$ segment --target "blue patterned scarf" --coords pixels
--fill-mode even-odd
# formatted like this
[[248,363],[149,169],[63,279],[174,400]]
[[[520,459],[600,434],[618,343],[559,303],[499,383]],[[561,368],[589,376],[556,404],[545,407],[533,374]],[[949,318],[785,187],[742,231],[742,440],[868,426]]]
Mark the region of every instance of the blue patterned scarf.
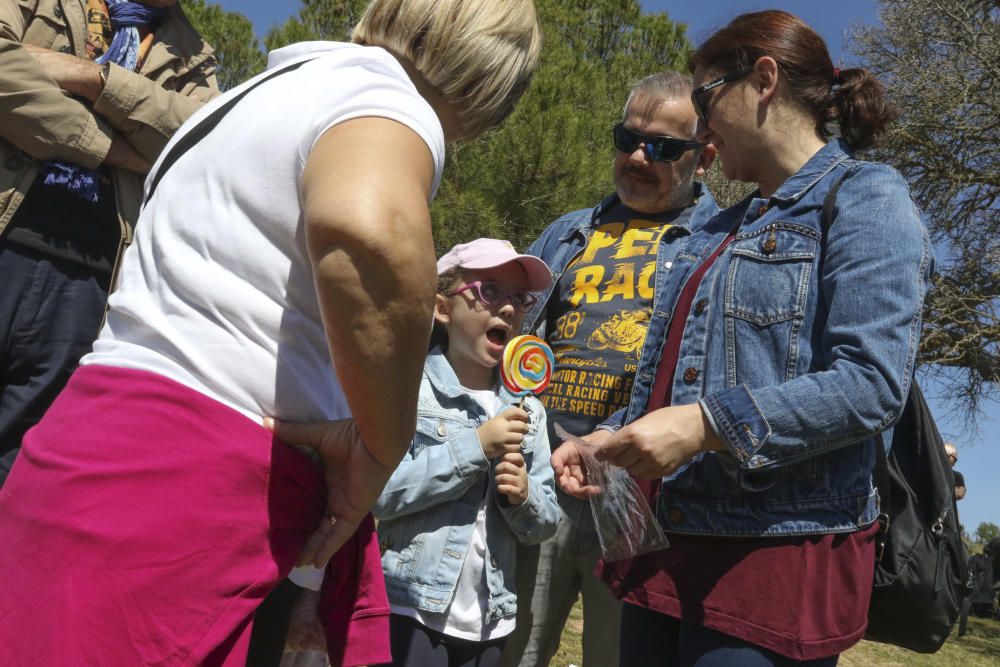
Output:
[[[99,64],[111,62],[131,71],[135,71],[139,58],[140,35],[139,27],[148,25],[165,13],[166,9],[152,7],[128,0],[106,0],[114,36],[106,52],[93,59]],[[71,193],[87,201],[97,204],[99,196],[99,171],[84,168],[72,163],[49,161],[44,163],[41,168],[44,184],[63,187]]]

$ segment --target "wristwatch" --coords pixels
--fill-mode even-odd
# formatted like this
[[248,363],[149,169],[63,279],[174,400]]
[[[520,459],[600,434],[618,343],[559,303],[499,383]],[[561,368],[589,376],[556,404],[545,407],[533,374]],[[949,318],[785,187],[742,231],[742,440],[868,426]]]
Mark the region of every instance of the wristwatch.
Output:
[[100,70],[101,88],[102,92],[105,87],[106,87],[110,71],[111,66],[111,62],[107,61],[101,65]]

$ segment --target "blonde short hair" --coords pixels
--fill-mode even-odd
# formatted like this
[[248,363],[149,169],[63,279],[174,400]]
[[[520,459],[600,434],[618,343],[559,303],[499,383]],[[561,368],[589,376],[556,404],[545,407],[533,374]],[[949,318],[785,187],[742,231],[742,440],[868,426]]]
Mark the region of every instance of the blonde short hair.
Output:
[[357,43],[380,46],[409,61],[446,100],[454,105],[464,131],[471,135],[476,135],[502,122],[511,112],[528,85],[537,67],[541,43],[541,33],[533,0],[373,0],[354,29],[352,40]]

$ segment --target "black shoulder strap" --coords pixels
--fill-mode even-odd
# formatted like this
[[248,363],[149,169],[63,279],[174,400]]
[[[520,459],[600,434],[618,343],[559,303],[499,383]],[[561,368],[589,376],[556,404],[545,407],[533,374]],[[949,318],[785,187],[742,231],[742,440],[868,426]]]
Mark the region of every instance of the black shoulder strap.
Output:
[[824,198],[821,216],[821,230],[823,243],[825,244],[827,233],[833,222],[832,216],[837,194],[842,184],[850,174],[850,170],[847,170],[838,177],[827,193]]
[[[876,436],[874,480],[880,496],[881,512],[879,518],[883,531],[888,529],[891,486],[887,458],[883,436],[881,432]],[[821,216],[821,264],[819,270],[822,274],[822,262],[825,257],[825,248],[828,232],[833,223],[833,211],[836,201],[836,196],[843,183],[851,173],[849,169],[838,177],[824,197]]]
[[199,122],[196,126],[181,137],[171,148],[160,164],[159,169],[151,177],[149,189],[143,200],[144,206],[153,195],[162,177],[170,167],[175,162],[199,141],[206,136],[237,103],[253,90],[262,84],[278,76],[296,69],[313,59],[309,58],[275,71],[268,74],[233,97]]
[[[848,169],[838,176],[825,196],[823,202],[821,217],[821,239],[819,264],[817,268],[818,279],[822,278],[824,264],[826,252],[826,244],[828,232],[833,223],[833,210],[836,200],[836,196],[841,186],[850,174],[852,170]],[[821,287],[820,292],[820,298],[826,300]]]

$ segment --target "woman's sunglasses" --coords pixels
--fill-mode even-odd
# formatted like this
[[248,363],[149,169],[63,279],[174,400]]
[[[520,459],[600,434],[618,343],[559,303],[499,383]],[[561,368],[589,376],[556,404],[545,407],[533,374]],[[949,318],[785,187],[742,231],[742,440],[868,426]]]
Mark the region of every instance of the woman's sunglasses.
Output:
[[704,97],[705,93],[728,83],[744,78],[752,72],[754,68],[750,67],[728,73],[718,78],[704,84],[694,89],[691,94],[691,100],[696,111],[703,124],[708,125],[708,109],[707,102]]
[[532,307],[537,301],[537,296],[525,290],[518,290],[509,292],[492,281],[474,281],[444,293],[446,297],[454,296],[469,289],[478,301],[487,307],[500,307],[508,298],[514,307],[521,310],[526,310]]
[[704,146],[704,143],[664,136],[646,135],[635,132],[625,127],[623,123],[619,122],[613,127],[613,138],[616,149],[622,152],[631,154],[642,145],[647,158],[654,161],[672,162],[678,160],[686,151]]

